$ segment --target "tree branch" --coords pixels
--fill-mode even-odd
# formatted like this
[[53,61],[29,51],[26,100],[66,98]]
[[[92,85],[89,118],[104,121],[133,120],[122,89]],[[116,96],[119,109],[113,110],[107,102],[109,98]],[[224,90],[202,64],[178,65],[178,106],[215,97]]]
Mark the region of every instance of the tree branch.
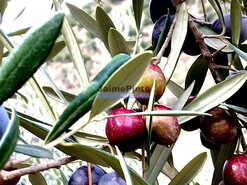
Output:
[[12,171],[1,170],[0,173],[0,184],[4,182],[6,183],[11,180],[15,178],[16,178],[20,177],[24,175],[31,174],[38,172],[47,170],[52,168],[56,168],[58,169],[63,165],[65,165],[73,161],[77,160],[77,158],[73,157],[66,157],[61,159],[52,161],[48,163],[39,164],[24,168],[17,169]]

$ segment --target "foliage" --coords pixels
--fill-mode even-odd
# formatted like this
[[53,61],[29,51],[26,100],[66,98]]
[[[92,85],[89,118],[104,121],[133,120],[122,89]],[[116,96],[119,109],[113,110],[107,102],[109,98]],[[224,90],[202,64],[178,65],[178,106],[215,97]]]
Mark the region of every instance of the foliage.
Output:
[[[193,2],[172,1],[177,5],[177,12],[172,26],[166,29],[171,33],[163,34],[161,40],[171,40],[171,50],[168,57],[163,57],[165,42],[161,46],[158,51],[151,47],[151,40],[147,41],[142,40],[142,32],[151,22],[146,13],[149,1],[139,0],[133,0],[130,15],[135,22],[135,39],[129,37],[128,33],[124,35],[118,25],[111,17],[103,1],[99,1],[94,8],[93,15],[74,5],[52,0],[52,17],[43,24],[30,30],[26,28],[13,32],[7,33],[0,29],[0,47],[1,51],[0,74],[0,103],[5,106],[11,118],[9,125],[0,142],[1,170],[11,166],[16,168],[5,174],[0,171],[0,183],[6,183],[11,178],[20,176],[19,169],[23,170],[23,176],[28,175],[31,184],[46,184],[52,182],[42,171],[58,168],[55,172],[59,179],[56,183],[67,184],[69,176],[67,175],[70,168],[74,168],[73,162],[78,161],[101,166],[109,171],[114,170],[130,185],[159,184],[159,178],[169,178],[169,184],[175,185],[192,183],[197,184],[194,179],[204,166],[205,161],[212,159],[214,170],[211,180],[213,185],[219,184],[222,179],[222,170],[225,160],[230,156],[236,153],[246,152],[245,134],[247,126],[246,117],[246,107],[240,107],[235,104],[230,104],[226,101],[246,84],[247,74],[245,68],[247,60],[246,43],[238,43],[240,36],[241,18],[247,11],[245,3],[239,5],[239,1],[227,1],[210,0],[200,8],[204,15],[205,20],[198,19],[200,15],[191,14],[189,7]],[[221,145],[219,150],[210,150],[194,155],[181,170],[177,169],[173,160],[173,150],[176,143],[169,147],[155,144],[151,140],[151,116],[177,116],[180,126],[196,116],[206,115],[211,116],[206,112],[218,106],[228,108],[238,119],[241,128],[238,137],[230,143]],[[117,107],[137,108],[144,110],[147,106],[140,105],[134,100],[132,92],[151,62],[161,66],[167,80],[167,87],[176,98],[171,111],[156,112],[152,111],[155,87],[152,90],[147,111],[142,111],[132,114],[146,116],[147,132],[147,139],[140,150],[125,153],[121,153],[117,146],[111,146],[105,135],[101,133],[107,119],[112,110]],[[58,88],[55,82],[51,80],[43,64],[60,56],[65,47],[81,80],[82,87],[81,93],[77,95]],[[80,25],[92,39],[96,40],[106,48],[96,47],[92,52],[103,51],[102,63],[105,58],[109,59],[108,64],[90,81],[86,66],[85,57],[90,64],[90,57],[83,55],[78,40],[79,36],[73,31],[74,25]],[[202,52],[197,56],[185,55],[193,61],[183,78],[184,89],[173,77],[183,55],[183,45],[186,38],[187,30],[191,28]],[[208,16],[211,20],[218,18],[224,26],[223,7],[229,7],[232,23],[232,42],[223,36],[224,30],[219,36],[206,26]],[[28,108],[23,112],[17,111],[14,103],[18,100],[35,103],[25,92],[24,86],[29,82],[32,86],[32,92],[36,93],[42,104],[34,105],[34,109],[45,109],[49,114],[36,117],[30,114]],[[226,65],[218,64],[214,57],[219,53],[225,53],[230,60]],[[115,96],[106,96],[105,89],[110,87],[120,87],[125,89]],[[51,86],[43,86],[36,77],[37,71],[43,71],[42,77],[50,81]],[[222,79],[221,72],[228,72],[235,71],[239,72],[230,78]],[[38,137],[40,142],[34,143],[23,139],[25,135]],[[12,156],[24,155],[27,160],[15,160],[9,164],[8,159]],[[86,127],[96,123],[101,125],[96,127],[97,134],[87,131]],[[7,0],[2,0],[0,8],[1,14],[4,18],[4,12],[7,7]],[[140,163],[141,170],[135,169],[130,165],[129,160]],[[15,45],[11,41],[18,36],[23,36],[21,44]],[[65,107],[61,113],[57,113],[56,108],[52,102]],[[71,15],[65,16],[61,5],[67,6]],[[210,87],[202,88],[212,77],[215,83]],[[185,103],[191,95],[197,96],[190,104]],[[120,5],[121,1],[111,1]],[[184,136],[182,129],[179,138]],[[244,101],[246,97],[238,97]],[[185,146],[185,150],[189,150],[189,146]]]

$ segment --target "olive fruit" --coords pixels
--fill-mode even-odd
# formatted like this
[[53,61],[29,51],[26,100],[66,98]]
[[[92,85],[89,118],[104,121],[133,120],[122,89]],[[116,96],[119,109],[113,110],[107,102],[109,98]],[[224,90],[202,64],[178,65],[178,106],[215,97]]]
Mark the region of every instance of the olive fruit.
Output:
[[[196,40],[193,32],[192,32],[188,27],[186,36],[184,42],[184,43],[182,47],[182,51],[188,55],[195,56],[195,55],[199,55],[201,52],[201,50]],[[164,15],[161,17],[155,22],[152,33],[152,47],[155,48],[156,48],[160,36],[162,31],[164,28],[165,23],[167,19],[167,15]],[[168,57],[169,54],[171,49],[171,41],[168,45],[168,47],[164,53],[163,55],[164,57]],[[174,18],[174,15],[171,15],[170,18],[170,22],[171,24]],[[165,42],[165,40],[161,41],[164,42]]]
[[150,64],[147,69],[144,73],[141,79],[141,80],[135,88],[133,94],[136,99],[140,104],[147,105],[149,101],[150,95],[154,80],[156,80],[155,101],[157,101],[161,98],[164,93],[166,86],[166,79],[163,72],[158,65],[152,64]]
[[247,183],[247,156],[243,154],[235,154],[227,159],[224,164],[222,173],[224,185],[246,185]]
[[126,185],[126,182],[115,172],[111,172],[109,173],[108,173],[103,176],[102,177],[99,182],[98,185]]
[[8,114],[6,110],[3,106],[0,106],[0,139],[1,139],[7,127],[9,122],[9,118]]
[[[186,131],[193,131],[199,129],[200,125],[200,116],[196,116],[198,117],[193,118],[190,120],[180,125],[181,128]],[[196,97],[197,96],[190,96],[186,102],[185,105],[186,105],[193,101]]]
[[[241,24],[242,24],[240,33],[240,37],[239,42],[241,43],[245,41],[246,39],[247,41],[247,31],[246,33],[247,26],[246,28],[247,24],[247,17],[246,15],[242,15],[242,19]],[[231,27],[230,14],[226,14],[222,17],[224,17],[224,19],[226,30],[224,36],[232,37],[231,36]],[[220,34],[222,31],[222,26],[219,19],[217,19],[212,23],[211,28],[212,30],[218,34]],[[231,42],[231,39],[230,40]]]
[[[89,185],[88,167],[87,165],[83,165],[85,166],[81,166],[74,171],[71,176],[69,180],[68,185]],[[91,165],[92,185],[98,185],[98,183],[101,177],[107,173],[101,168],[95,165]]]
[[[164,145],[168,147],[175,143],[179,135],[180,131],[179,125],[178,122],[177,117],[173,116],[152,116],[152,140],[156,143],[162,145]],[[153,108],[153,111],[163,111],[172,110],[172,109],[164,105],[159,104],[155,104]]]
[[149,7],[149,11],[150,17],[153,23],[157,21],[160,17],[166,14],[168,14],[168,8],[169,10],[171,15],[174,15],[176,13],[176,9],[171,1],[172,0],[150,0]]
[[[139,148],[144,141],[145,139],[146,132],[146,128],[145,123],[142,117],[143,116],[119,116],[121,117],[116,117],[108,118],[107,121],[105,131],[110,144],[115,145],[117,145],[122,152],[126,152],[133,151]],[[116,108],[116,109],[112,111],[111,115],[127,114],[131,113],[135,113],[135,111],[134,110],[130,110],[123,107],[121,108]]]
[[229,113],[229,111],[219,107],[217,107],[207,112],[213,116],[201,116],[200,127],[201,132],[207,140],[214,144],[226,144],[230,142],[236,138],[238,131],[238,121],[234,115]]

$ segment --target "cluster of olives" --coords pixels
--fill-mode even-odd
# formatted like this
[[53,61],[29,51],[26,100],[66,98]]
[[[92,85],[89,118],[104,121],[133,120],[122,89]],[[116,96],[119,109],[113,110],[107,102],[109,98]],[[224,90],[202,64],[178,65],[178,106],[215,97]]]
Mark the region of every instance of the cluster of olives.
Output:
[[[180,125],[183,130],[188,131],[193,131],[199,128],[200,132],[200,137],[202,145],[207,148],[211,150],[220,150],[222,144],[226,144],[231,142],[239,136],[240,126],[238,121],[234,113],[220,107],[216,107],[207,112],[213,116],[202,116],[196,117]],[[247,184],[247,180],[246,176],[247,170],[247,156],[244,154],[235,154],[228,158],[225,162],[222,172],[222,179],[220,185],[224,185]],[[196,97],[190,97],[187,102],[188,103],[192,101]]]
[[[94,165],[91,165],[91,175],[92,185],[126,185],[125,181],[114,171],[109,173],[106,173],[103,169],[98,166]],[[89,185],[89,179],[88,170],[88,166],[84,165],[75,170],[72,174],[69,180],[68,185]]]
[[[176,11],[176,10],[171,1],[172,0],[163,1],[155,0],[151,0],[149,6],[149,11],[151,19],[154,24],[152,34],[152,46],[154,49],[156,48],[162,31],[163,31],[164,27],[166,21],[168,21],[168,27],[170,22],[170,24],[171,24],[174,18]],[[182,51],[187,54],[193,56],[198,55],[202,52],[198,44],[192,31],[188,28],[187,30],[187,34],[183,44]],[[247,17],[246,15],[242,15],[242,24],[239,41],[240,43],[244,42],[247,38],[246,26],[247,22]],[[216,33],[219,34],[222,32],[222,25],[219,19],[217,19],[211,23],[206,24],[207,28],[208,27]],[[231,29],[230,14],[226,14],[224,15],[224,19],[226,30],[224,36],[229,37],[231,37]],[[171,47],[171,43],[169,43],[168,47],[163,55],[164,57],[168,57]],[[168,16],[168,9],[170,13],[170,16]],[[231,43],[231,38],[230,41]],[[164,39],[163,42],[165,41]]]
[[[180,125],[181,129],[188,131],[193,131],[198,129],[200,132],[200,137],[202,145],[211,150],[220,150],[221,145],[229,143],[239,137],[241,126],[234,112],[220,107],[216,107],[208,111],[212,116],[198,116]],[[158,42],[164,43],[165,40],[161,40],[160,36],[165,26],[165,24],[169,26],[173,21],[176,11],[171,0],[166,1],[150,0],[149,9],[151,19],[154,24],[152,35],[152,45],[154,49],[157,49]],[[235,154],[227,159],[224,164],[221,185],[247,184],[247,158],[246,154]],[[185,54],[193,56],[202,53],[192,31],[188,29],[187,34],[182,49]],[[247,81],[236,93],[226,100],[226,103],[244,108],[246,108],[246,101],[239,97],[245,97],[247,90]],[[213,58],[214,62],[218,65],[228,66],[228,53],[218,52]],[[242,43],[247,40],[247,34],[246,30],[247,20],[247,15],[242,15],[242,18],[240,34],[239,43]],[[230,14],[226,14],[223,16],[226,29],[224,36],[229,37],[228,41],[232,42],[231,35],[232,37]],[[217,34],[222,33],[222,24],[218,18],[214,22],[205,25]],[[221,81],[233,76],[240,71],[229,75],[229,71],[219,69]],[[168,47],[163,55],[164,57],[168,57],[171,49],[171,43],[169,43]],[[197,97],[190,97],[186,104],[187,104],[194,100]],[[211,52],[215,52],[214,48],[208,47]],[[168,17],[168,8],[171,14]]]
[[[155,0],[151,0],[149,6],[149,11],[151,19],[152,20],[154,24],[152,34],[152,48],[156,48],[162,31],[163,31],[166,20],[167,21],[171,24],[174,18],[176,11],[176,10],[171,1],[172,0],[163,1]],[[200,48],[196,40],[192,31],[188,28],[187,34],[182,48],[182,51],[187,54],[192,56],[197,55],[199,55],[201,52]],[[168,47],[164,53],[163,55],[164,57],[168,57],[171,47],[171,43],[169,43]],[[168,11],[169,8],[170,16],[167,15]]]
[[[146,140],[147,136],[147,131],[145,121],[145,117],[137,115],[133,116],[126,116],[112,117],[107,119],[106,127],[105,131],[110,144],[118,146],[120,150],[124,152],[128,152],[133,151],[141,147],[142,143]],[[142,78],[138,84],[136,89],[143,89],[143,91],[133,91],[134,96],[138,102],[142,105],[144,109],[149,102],[152,87],[155,79],[155,86],[156,84],[154,101],[156,102],[153,107],[153,111],[166,111],[172,109],[168,107],[157,103],[164,93],[166,86],[166,80],[163,72],[158,65],[154,64],[150,64],[144,74]],[[172,145],[177,139],[179,135],[180,130],[177,118],[173,116],[153,116],[151,126],[152,130],[151,131],[152,141],[158,144],[167,146],[168,147]],[[133,109],[129,109],[122,107],[123,108],[118,108],[112,111],[111,115],[127,114],[137,112]]]

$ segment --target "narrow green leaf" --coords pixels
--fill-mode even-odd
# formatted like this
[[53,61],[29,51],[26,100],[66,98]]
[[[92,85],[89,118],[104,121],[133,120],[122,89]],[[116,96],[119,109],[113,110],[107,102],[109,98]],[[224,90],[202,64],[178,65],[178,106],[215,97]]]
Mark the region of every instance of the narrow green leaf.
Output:
[[168,82],[172,76],[178,61],[181,51],[186,35],[187,31],[188,19],[188,13],[187,8],[185,2],[181,4],[178,14],[176,16],[176,23],[173,32],[171,42],[171,51],[168,57],[168,62],[167,60],[168,65],[166,65],[165,71],[164,73]]
[[101,35],[100,34],[97,26],[97,22],[89,15],[81,9],[80,9],[72,4],[71,4],[67,2],[64,4],[66,4],[71,13],[78,22],[86,29],[100,39],[101,39]]
[[[129,91],[133,89],[134,85],[135,86],[142,76],[148,65],[150,64],[153,53],[150,51],[145,51],[135,56],[126,63],[122,65],[119,69],[114,72],[111,76],[104,84],[101,89],[101,91],[97,94],[92,106],[90,117],[90,119],[91,119],[98,114],[107,109],[118,102],[120,100],[126,96]],[[119,91],[115,92],[110,89],[115,88],[119,89]]]
[[205,162],[207,157],[207,153],[205,152],[198,155],[189,162],[175,177],[169,184],[170,185],[183,185],[187,184],[193,180],[194,178],[199,172],[202,168]]
[[35,172],[37,173],[28,174],[29,181],[30,181],[32,185],[47,185],[47,183],[45,179],[41,173],[39,172]]
[[176,83],[174,81],[170,80],[169,81],[167,84],[167,86],[172,93],[178,98],[180,96],[181,96],[184,91],[184,89]]
[[[147,162],[147,166],[149,166],[151,153],[150,148],[151,150],[150,146],[152,141],[151,136],[152,138],[152,116],[147,116],[145,120],[146,127],[147,133],[146,145],[147,159],[146,158]],[[150,94],[150,96],[147,109],[145,110],[148,112],[153,111],[153,107],[155,102],[156,83],[156,82],[155,78],[153,84]]]
[[144,0],[132,0],[132,4],[133,8],[135,21],[136,23],[136,27],[138,32],[140,31],[141,21],[143,8]]
[[233,45],[232,44],[228,42],[229,47],[233,50],[241,57],[247,62],[247,54]]
[[15,148],[15,152],[21,153],[26,155],[38,158],[46,158],[53,159],[53,155],[51,151],[49,151],[49,150],[37,145],[29,145],[17,144]]
[[[238,74],[217,84],[210,88],[200,95],[196,97],[193,101],[184,107],[184,110],[191,110],[205,112],[210,109],[215,107],[226,100],[230,97],[236,92],[237,92],[240,87],[244,84],[247,78],[247,72],[242,72]],[[180,121],[180,125],[181,124],[193,118],[194,117],[178,117]]]
[[[42,88],[46,94],[48,96],[56,101],[63,103],[64,103],[54,90],[52,87],[45,86],[43,87]],[[70,93],[60,90],[60,91],[65,98],[67,102],[72,102],[76,97],[77,96]]]
[[194,89],[193,90],[191,94],[193,96],[197,96],[197,95],[200,91],[206,77],[207,71],[208,71],[208,67],[202,55],[200,55],[194,62],[191,66],[186,76],[185,83],[185,88],[188,88],[191,83],[195,81]]
[[25,27],[27,28],[23,28],[19,30],[9,32],[7,35],[10,36],[15,36],[24,34],[32,27]]
[[138,112],[125,114],[111,115],[105,117],[105,118],[109,118],[125,116],[135,116],[139,115],[144,116],[184,116],[203,115],[210,116],[210,114],[202,112],[191,111],[185,110],[166,110],[164,111],[152,111]]
[[116,149],[119,161],[123,172],[126,184],[127,185],[133,185],[132,178],[129,172],[129,170],[126,163],[124,158],[121,152],[117,146],[116,145]]
[[108,33],[108,38],[109,50],[110,52],[112,57],[120,53],[130,54],[129,49],[127,43],[124,38],[116,29],[112,28],[111,27]]
[[110,18],[106,13],[101,7],[97,6],[96,11],[96,16],[97,28],[98,28],[101,35],[102,40],[105,46],[108,50],[109,51],[108,37],[108,33],[111,27],[112,28],[116,28],[114,24]]
[[148,184],[152,184],[156,181],[159,174],[167,160],[170,154],[173,147],[173,145],[169,148],[164,147],[166,146],[157,145],[150,159],[150,165],[147,171],[145,176],[148,183]]
[[216,12],[216,13],[218,16],[221,23],[223,30],[222,28],[222,33],[225,33],[226,29],[224,20],[223,16],[223,12],[222,11],[221,6],[218,0],[209,0],[210,3]]
[[62,13],[56,13],[53,17],[40,27],[35,30],[25,38],[21,44],[13,49],[3,64],[0,68],[0,104],[1,104],[15,93],[36,71],[43,63],[45,59],[49,53],[56,39],[60,32],[61,27],[63,22],[64,14]]
[[48,100],[47,99],[47,98],[43,92],[40,86],[35,77],[31,77],[29,80],[29,82],[34,90],[46,109],[51,118],[55,123],[56,120],[56,116]]
[[188,88],[186,89],[182,95],[178,97],[178,99],[172,109],[175,110],[179,110],[183,108],[183,107],[186,103],[192,92],[194,88],[195,82],[192,82]]
[[54,45],[51,51],[48,56],[47,55],[46,61],[48,61],[55,57],[66,45],[64,41],[62,40],[57,40]]
[[1,17],[3,17],[5,10],[7,6],[7,1],[9,0],[1,0],[0,3],[0,9]]
[[[63,26],[61,31],[62,31],[63,36],[72,60],[77,70],[82,82],[83,88],[87,87],[87,86],[89,83],[88,75],[87,74],[86,67],[85,67],[82,55],[81,50],[78,44],[71,26],[70,26],[68,21],[66,17],[65,16]],[[56,9],[56,10],[61,11],[62,9],[60,4],[57,0],[53,0],[53,4],[55,5]]]
[[14,109],[12,109],[12,115],[7,127],[0,141],[0,169],[3,169],[4,166],[13,152],[18,140],[19,134],[19,120]]
[[[109,153],[102,150],[98,149],[97,148],[79,144],[70,144],[64,143],[66,144],[60,144],[58,148],[62,149],[62,151],[71,156],[77,157],[78,158],[84,161],[90,162],[90,163],[108,167],[112,167],[114,171],[115,171],[124,179],[124,175],[119,160],[114,156]],[[147,185],[147,182],[136,172],[131,168],[129,166],[128,169],[133,181],[133,184],[138,185]]]
[[213,185],[218,185],[219,183],[222,179],[222,172],[223,166],[226,160],[232,155],[233,155],[236,148],[237,142],[238,139],[236,137],[236,139],[229,143],[230,144],[221,145],[221,148],[219,154],[218,154],[216,163],[213,175],[212,184]]
[[[204,40],[206,44],[212,48],[214,48],[216,50],[222,50],[220,51],[225,52],[229,53],[234,51],[227,45],[228,41],[225,39],[209,38],[205,38]],[[196,26],[200,33],[204,35],[215,35],[217,34],[206,26],[201,24],[199,24],[195,23]]]
[[[174,145],[173,145],[169,148],[164,147],[166,146],[157,145],[151,157],[150,161],[150,165],[146,173],[147,181],[151,184],[153,184],[156,180],[161,171],[164,167],[167,162],[168,157],[171,155],[171,152]],[[191,84],[191,86],[182,94],[181,94],[179,99],[175,105],[174,105],[173,109],[181,109],[184,105],[185,102],[188,98],[191,93],[194,86],[193,85],[195,84]],[[179,113],[177,112],[183,113],[180,111],[175,111],[175,112]],[[170,110],[173,112],[174,112],[174,110]],[[155,111],[156,113],[159,111]],[[166,112],[167,114],[167,111],[163,111]]]
[[45,142],[48,143],[55,139],[66,131],[71,126],[89,111],[91,108],[96,95],[105,82],[112,74],[116,70],[127,61],[130,59],[130,56],[125,54],[119,54],[112,58],[112,59],[100,72],[91,82],[88,87],[79,94],[70,104],[59,117],[58,120],[51,131],[49,133],[47,137]]
[[231,1],[230,14],[231,31],[231,36],[232,44],[236,46],[237,47],[239,43],[241,29],[242,17],[241,9],[241,5],[240,5],[238,0],[234,0],[236,1]]

